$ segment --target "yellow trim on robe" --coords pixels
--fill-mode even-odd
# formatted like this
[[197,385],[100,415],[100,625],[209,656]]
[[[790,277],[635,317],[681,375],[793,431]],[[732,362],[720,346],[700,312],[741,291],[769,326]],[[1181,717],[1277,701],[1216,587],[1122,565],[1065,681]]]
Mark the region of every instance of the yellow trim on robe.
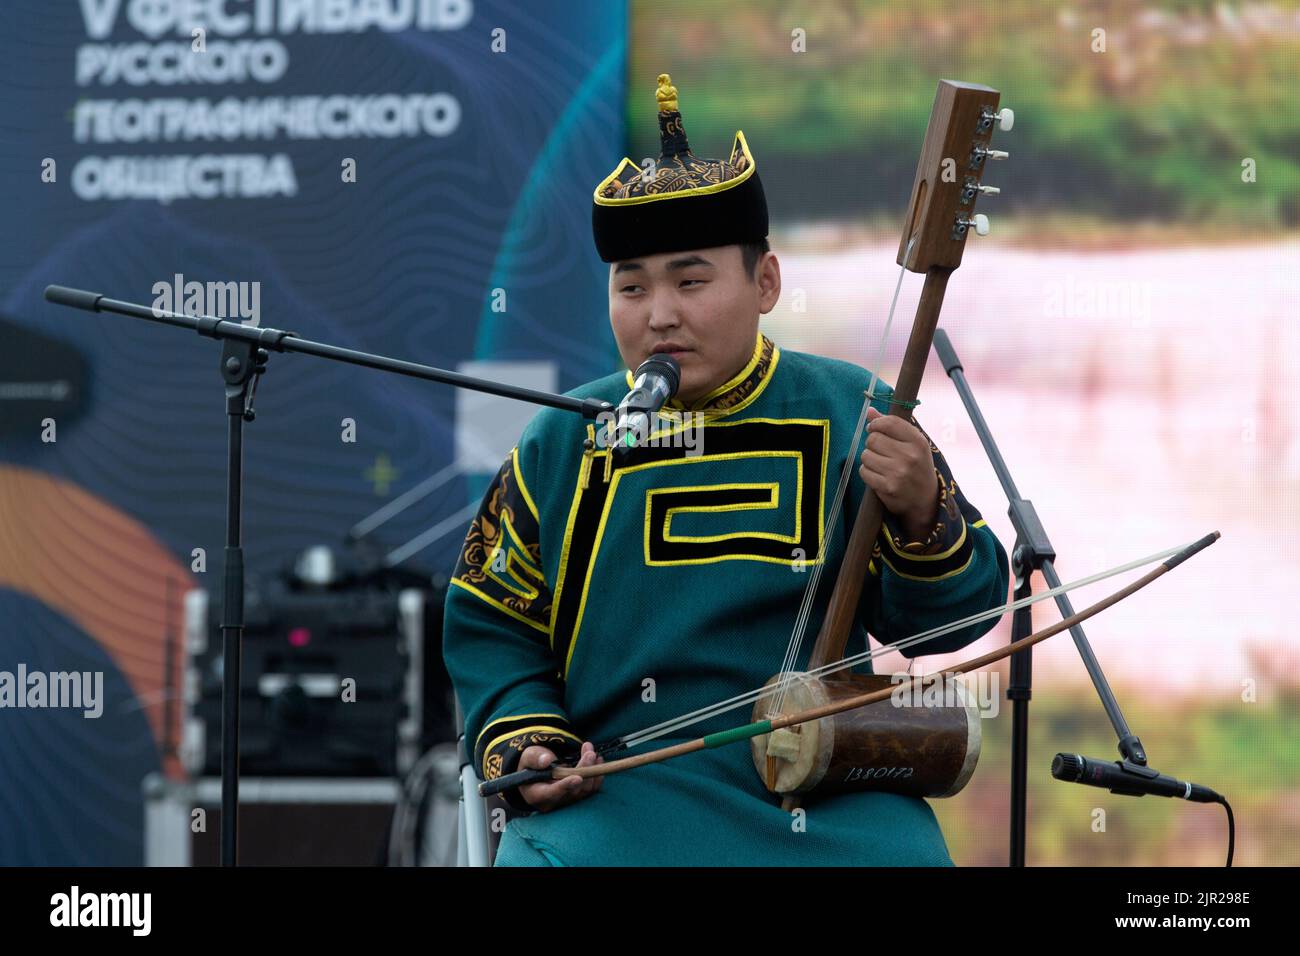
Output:
[[[579,743],[583,742],[580,738],[572,733],[550,725],[530,725],[498,736],[490,741],[484,749],[485,760],[495,747],[504,741],[521,734],[543,731],[570,738]],[[480,771],[484,768],[479,767]]]
[[[670,531],[672,519],[679,513],[718,513],[745,510],[770,510],[779,508],[780,497],[779,493],[780,485],[775,482],[761,483],[740,483],[648,489],[646,493],[646,541],[648,550],[651,505],[653,496],[657,494],[697,491],[712,491],[764,489],[769,491],[768,502],[743,502],[721,505],[695,505],[671,507],[666,510],[662,531],[663,540],[670,543],[715,543],[741,537],[759,537],[791,543],[798,543],[801,526],[801,516],[796,509],[796,529],[794,535],[779,535],[774,533],[751,531],[699,536],[689,535],[673,535]],[[802,452],[798,464],[802,468]]]
[[491,606],[513,618],[549,636],[552,634],[550,626],[544,625],[528,618],[513,609],[491,597],[476,587],[457,578],[452,578],[450,583],[463,589],[479,598]]
[[[611,482],[588,560],[597,560],[612,502],[616,499],[617,485],[624,474],[656,467],[671,466],[703,461],[720,461],[742,458],[795,456],[798,452],[744,452],[710,456],[705,455],[659,462],[651,462],[618,471]],[[803,567],[820,563],[825,546],[825,482],[828,465],[830,420],[751,418],[740,422],[708,422],[705,427],[735,427],[749,423],[788,424],[814,424],[822,427],[823,437],[822,473],[819,477],[819,532],[816,559],[797,559]],[[554,617],[560,605],[560,597],[566,577],[567,561],[572,529],[583,487],[580,480],[571,504],[556,591],[553,600],[553,611],[551,624],[552,642],[554,647]],[[567,680],[583,617],[590,587],[590,575],[583,582],[583,589],[570,638],[562,675]],[[753,560],[793,566],[796,559],[786,560],[757,555],[750,556],[735,555],[679,562],[683,564],[712,563],[719,560]],[[802,494],[802,469],[799,470],[799,494]],[[596,452],[608,456],[610,451]]]
[[[544,580],[537,570],[519,558],[515,551],[511,550],[506,552],[506,572],[516,581],[520,582],[521,587],[505,580],[493,569],[491,561],[484,569],[485,573],[503,588],[530,602],[539,596],[540,590],[527,582],[523,577],[515,573],[513,566],[517,565],[537,578],[543,584]],[[493,551],[493,557],[499,552],[499,548]]]
[[962,529],[957,541],[944,552],[932,555],[908,552],[902,550],[895,545],[893,535],[886,533],[886,537],[891,549],[899,556],[912,561],[924,562],[942,560],[949,557],[957,551],[965,542],[967,534],[967,526],[963,516],[958,516],[962,522]]
[[475,744],[476,748],[478,743],[491,727],[504,721],[548,717],[553,717],[568,721],[567,715],[559,713],[529,713],[508,715],[504,715],[497,717],[485,724],[477,738]]
[[884,562],[895,574],[904,579],[922,582],[938,582],[963,573],[970,565],[974,557],[974,551],[962,567],[938,576],[932,577],[917,576],[904,573],[900,571],[882,554],[882,558]]
[[540,515],[537,507],[526,485],[518,458],[518,446],[512,449],[512,459],[515,476],[520,492],[535,519],[540,524]]

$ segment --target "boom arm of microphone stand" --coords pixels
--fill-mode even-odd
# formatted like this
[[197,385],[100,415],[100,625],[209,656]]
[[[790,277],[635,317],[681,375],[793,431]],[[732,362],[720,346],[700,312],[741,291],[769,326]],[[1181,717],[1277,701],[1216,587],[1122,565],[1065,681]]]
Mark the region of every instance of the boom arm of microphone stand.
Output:
[[420,364],[299,338],[294,332],[252,326],[208,316],[192,316],[159,310],[141,305],[108,298],[101,294],[52,284],[45,291],[45,298],[52,303],[93,312],[106,312],[189,329],[211,338],[235,340],[279,352],[295,352],[488,393],[507,398],[574,412],[593,420],[614,409],[610,403],[595,398],[578,398],[509,385]]

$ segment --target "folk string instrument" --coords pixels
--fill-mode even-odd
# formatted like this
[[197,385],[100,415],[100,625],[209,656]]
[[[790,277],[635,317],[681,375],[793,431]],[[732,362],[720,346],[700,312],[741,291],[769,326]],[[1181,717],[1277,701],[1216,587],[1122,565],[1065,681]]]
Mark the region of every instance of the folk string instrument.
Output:
[[[956,705],[862,708],[753,740],[755,764],[768,790],[786,795],[786,810],[798,805],[794,794],[850,789],[886,789],[918,796],[949,796],[959,792],[973,773],[980,747],[980,718],[972,703],[962,698],[963,687],[945,678],[941,701],[957,700]],[[911,419],[950,276],[961,264],[969,231],[987,234],[987,218],[973,214],[987,160],[1007,155],[989,148],[994,126],[1011,129],[1012,111],[999,111],[999,92],[987,86],[940,80],[915,175],[897,261],[902,268],[926,276],[888,414]],[[823,622],[809,659],[810,671],[843,659],[883,516],[883,504],[869,487],[864,492]],[[790,708],[805,709],[892,686],[889,676],[841,673],[825,679],[783,670],[767,683],[775,692],[755,705],[754,719],[778,717]],[[859,434],[844,466],[856,465]],[[861,414],[873,398],[874,378]],[[786,657],[792,664],[797,646]],[[796,628],[795,645],[803,637]]]

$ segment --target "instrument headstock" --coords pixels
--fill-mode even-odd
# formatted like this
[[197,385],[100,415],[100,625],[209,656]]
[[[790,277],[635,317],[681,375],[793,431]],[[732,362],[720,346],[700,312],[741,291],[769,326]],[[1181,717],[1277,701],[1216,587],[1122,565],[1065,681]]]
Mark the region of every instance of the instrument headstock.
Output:
[[953,269],[959,267],[969,231],[984,235],[988,230],[987,217],[973,213],[976,200],[981,192],[996,194],[996,188],[982,186],[981,180],[988,161],[1006,158],[1007,153],[989,148],[994,128],[1011,129],[1014,117],[1010,109],[998,111],[1000,92],[987,86],[943,79],[938,86],[913,185],[906,222],[896,261],[910,271],[924,273],[935,267]]

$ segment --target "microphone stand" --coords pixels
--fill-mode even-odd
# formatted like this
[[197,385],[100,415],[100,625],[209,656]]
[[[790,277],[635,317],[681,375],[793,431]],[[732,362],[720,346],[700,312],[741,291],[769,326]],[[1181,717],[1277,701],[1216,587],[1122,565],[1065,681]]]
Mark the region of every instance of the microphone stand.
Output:
[[[1011,565],[1016,579],[1015,600],[1032,595],[1031,574],[1039,570],[1051,589],[1061,584],[1053,563],[1057,555],[1031,501],[1021,497],[966,380],[962,366],[944,329],[937,330],[932,341],[946,372],[955,385],[1010,504],[1008,513],[1017,535]],[[1013,707],[1009,866],[1025,866],[1028,705],[1032,695],[1032,648],[1012,654],[1010,683],[1006,695]],[[1124,761],[1146,768],[1148,758],[1139,738],[1130,730],[1080,624],[1068,629],[1117,736],[1119,752]],[[1026,606],[1013,611],[1012,642],[1032,634],[1032,607]],[[1075,613],[1067,594],[1055,596],[1056,604],[1064,618]]]
[[598,399],[580,399],[500,383],[428,366],[298,338],[293,332],[255,327],[217,318],[171,313],[77,289],[50,284],[43,293],[48,302],[94,312],[106,312],[183,328],[223,342],[220,369],[224,384],[228,425],[226,540],[224,562],[221,785],[222,809],[220,825],[221,865],[237,866],[238,839],[239,733],[241,648],[244,626],[244,560],[242,542],[243,423],[255,420],[253,401],[258,379],[265,373],[270,350],[310,355],[575,412],[593,420],[614,407]]

